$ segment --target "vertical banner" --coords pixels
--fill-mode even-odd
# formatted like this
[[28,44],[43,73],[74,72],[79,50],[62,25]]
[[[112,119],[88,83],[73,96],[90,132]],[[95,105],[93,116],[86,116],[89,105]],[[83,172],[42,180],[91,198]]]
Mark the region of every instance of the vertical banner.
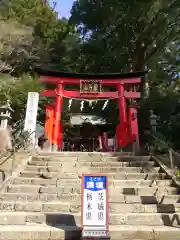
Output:
[[44,131],[45,135],[48,139],[48,141],[52,143],[53,128],[54,118],[54,107],[52,105],[46,104],[46,113],[45,126]]
[[82,184],[82,202],[81,207],[82,205],[81,216],[81,220],[83,235],[83,237],[108,237],[109,235],[109,219],[108,198],[108,186],[107,177],[103,175],[99,174],[98,175],[92,174],[86,174],[88,175],[83,175]]
[[34,145],[35,145],[35,137],[36,123],[38,107],[39,97],[39,93],[35,92],[28,92],[28,97],[26,111],[25,122],[24,127],[24,131],[28,131],[30,135],[31,134],[32,134],[29,140],[30,140],[31,144]]
[[137,138],[135,137],[139,134],[138,131],[138,122],[137,113],[137,109],[135,107],[131,106],[129,108],[129,130],[130,142],[132,142]]
[[98,136],[99,144],[99,149],[102,150],[103,149],[102,140],[102,136]]
[[133,152],[138,152],[140,151],[139,138],[138,125],[137,108],[133,106],[130,106],[129,109],[129,139],[130,143],[133,143]]

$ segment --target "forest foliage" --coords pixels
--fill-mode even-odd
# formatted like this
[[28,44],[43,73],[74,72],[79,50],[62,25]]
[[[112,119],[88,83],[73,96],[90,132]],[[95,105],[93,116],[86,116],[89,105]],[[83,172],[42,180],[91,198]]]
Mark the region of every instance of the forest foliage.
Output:
[[[95,1],[79,0],[74,2],[71,12],[71,19],[59,18],[56,12],[52,10],[50,6],[41,0],[10,0],[8,1],[0,0],[0,81],[0,100],[3,104],[7,99],[11,100],[12,107],[15,111],[13,114],[13,123],[24,118],[28,91],[38,91],[43,87],[39,84],[37,75],[33,70],[37,65],[42,67],[60,71],[81,72],[97,73],[104,72],[118,72],[141,71],[148,70],[148,74],[143,81],[142,92],[143,96],[140,103],[140,127],[143,132],[148,126],[148,110],[152,109],[159,118],[159,130],[165,138],[172,143],[175,148],[180,148],[180,142],[178,136],[180,129],[180,81],[179,77],[180,67],[180,45],[179,41],[180,31],[180,0],[151,0],[147,1],[139,0],[107,0]],[[118,109],[115,101],[112,101],[103,112],[102,109],[102,102],[98,103],[93,111],[110,121],[117,119]],[[41,97],[39,108],[39,120],[43,120],[44,104],[48,101]],[[92,111],[87,105],[84,111]],[[76,104],[76,110],[81,107]]]

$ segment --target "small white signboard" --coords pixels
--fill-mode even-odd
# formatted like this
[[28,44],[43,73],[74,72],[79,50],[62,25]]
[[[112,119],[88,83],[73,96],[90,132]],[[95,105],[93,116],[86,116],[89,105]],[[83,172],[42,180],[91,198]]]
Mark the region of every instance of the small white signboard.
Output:
[[24,127],[24,131],[28,131],[31,135],[32,144],[35,144],[35,135],[36,125],[37,115],[38,107],[39,97],[39,93],[35,92],[30,92],[29,91],[28,96],[26,111],[25,122]]
[[82,216],[82,220],[83,236],[86,237],[108,237],[108,197],[107,192],[108,186],[107,181],[107,177],[103,175],[97,174],[99,175],[94,175],[90,174],[92,175],[83,175],[82,188],[82,210],[81,212]]

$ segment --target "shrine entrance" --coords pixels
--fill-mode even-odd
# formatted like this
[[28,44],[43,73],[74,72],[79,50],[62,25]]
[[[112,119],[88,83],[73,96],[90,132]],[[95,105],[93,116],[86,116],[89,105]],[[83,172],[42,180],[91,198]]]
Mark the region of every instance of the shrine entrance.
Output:
[[[54,90],[43,90],[39,93],[43,96],[50,97],[54,99],[51,104],[46,104],[45,133],[49,142],[53,144],[54,149],[62,150],[63,146],[63,133],[62,114],[63,100],[64,98],[80,100],[83,106],[84,101],[102,100],[105,101],[105,105],[107,105],[109,100],[116,100],[119,108],[119,123],[116,127],[116,143],[117,149],[126,147],[128,145],[138,141],[138,135],[137,102],[140,97],[139,87],[142,78],[145,74],[145,72],[141,72],[122,74],[123,73],[117,74],[76,74],[50,71],[46,71],[39,69],[36,71],[41,75],[40,79],[41,83],[48,85],[55,85]],[[107,145],[107,134],[103,132],[104,145]],[[71,86],[76,86],[76,90],[68,90]],[[111,87],[115,87],[113,91],[105,90]]]
[[98,138],[99,134],[98,127],[90,123],[83,123],[79,125],[72,125],[72,126],[68,128],[68,132],[67,133],[65,128],[64,130],[66,134],[66,137],[64,137],[64,141],[65,145],[64,147],[64,151],[77,151],[90,152],[97,151],[98,149]]
[[[95,115],[91,115],[87,113],[85,113],[79,112],[81,113],[72,114],[70,122],[66,123],[63,124],[63,136],[64,142],[63,151],[76,151],[91,152],[95,152],[103,150],[100,146],[99,141],[100,143],[100,137],[104,135],[103,134],[104,132],[108,132],[108,136],[109,138],[116,135],[114,130],[113,133],[109,134],[109,130],[113,128],[114,128],[115,131],[115,127],[111,124],[107,123],[104,119],[99,117]],[[77,106],[78,100],[77,102],[75,101],[73,105]],[[74,110],[72,107],[72,111]]]

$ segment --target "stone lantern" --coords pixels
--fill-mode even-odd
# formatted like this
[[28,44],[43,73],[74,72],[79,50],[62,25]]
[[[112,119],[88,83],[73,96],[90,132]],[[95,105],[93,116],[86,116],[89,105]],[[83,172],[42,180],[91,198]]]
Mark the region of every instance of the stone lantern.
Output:
[[0,128],[2,129],[6,129],[8,125],[8,122],[11,118],[11,113],[15,111],[11,108],[9,100],[8,100],[6,104],[1,106],[0,107]]
[[158,118],[157,115],[154,114],[153,110],[150,110],[150,123],[153,134],[154,133],[156,132],[157,124],[158,126],[157,122]]

